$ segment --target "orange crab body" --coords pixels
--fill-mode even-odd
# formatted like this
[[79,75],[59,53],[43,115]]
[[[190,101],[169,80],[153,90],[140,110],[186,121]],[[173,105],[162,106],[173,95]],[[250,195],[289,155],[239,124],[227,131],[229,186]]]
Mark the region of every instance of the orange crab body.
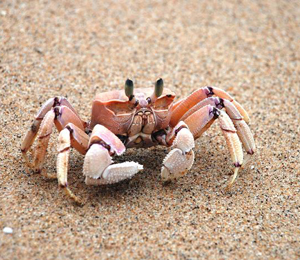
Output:
[[175,95],[169,90],[165,88],[161,97],[154,102],[149,102],[153,89],[148,88],[142,89],[135,89],[135,101],[128,100],[128,97],[120,90],[108,92],[97,95],[93,103],[92,110],[91,125],[90,123],[91,130],[95,125],[99,124],[103,125],[119,137],[124,143],[126,147],[147,147],[159,144],[153,136],[160,130],[168,127],[171,115],[171,111]]

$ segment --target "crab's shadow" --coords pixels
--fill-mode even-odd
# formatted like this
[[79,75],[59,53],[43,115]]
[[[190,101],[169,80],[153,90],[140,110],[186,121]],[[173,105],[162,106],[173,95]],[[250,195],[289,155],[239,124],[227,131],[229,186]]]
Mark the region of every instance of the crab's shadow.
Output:
[[[144,165],[144,170],[139,172],[131,179],[122,181],[116,184],[96,186],[87,186],[84,181],[85,178],[82,173],[84,157],[73,149],[70,158],[68,177],[69,188],[86,204],[94,205],[101,204],[110,204],[114,201],[119,203],[126,200],[127,203],[136,198],[144,195],[149,196],[160,196],[174,190],[188,190],[193,187],[201,190],[200,193],[219,192],[226,183],[228,178],[231,173],[230,167],[230,163],[223,163],[220,168],[215,166],[220,162],[220,156],[224,156],[222,161],[228,161],[225,155],[220,154],[220,152],[212,149],[207,149],[212,146],[211,141],[203,142],[199,142],[193,167],[193,171],[186,175],[184,180],[175,181],[167,184],[163,183],[160,176],[160,172],[163,160],[170,150],[169,148],[157,146],[146,149],[128,149],[124,155],[113,157],[114,163],[119,163],[127,161],[134,161]],[[55,163],[51,160],[48,165],[55,171],[54,167]]]
[[[74,153],[71,157],[69,174],[68,175],[69,185],[76,195],[78,195],[91,203],[98,203],[99,201],[112,200],[118,200],[125,195],[128,199],[131,196],[138,196],[146,191],[146,189],[154,189],[155,187],[162,186],[160,179],[160,171],[163,160],[169,150],[164,147],[154,147],[146,149],[129,149],[124,155],[113,158],[115,164],[128,161],[134,161],[143,165],[144,169],[138,173],[131,179],[125,180],[115,184],[95,186],[89,186],[84,183],[84,177],[82,173],[83,163],[84,157],[78,153]],[[167,186],[172,188],[172,184]]]

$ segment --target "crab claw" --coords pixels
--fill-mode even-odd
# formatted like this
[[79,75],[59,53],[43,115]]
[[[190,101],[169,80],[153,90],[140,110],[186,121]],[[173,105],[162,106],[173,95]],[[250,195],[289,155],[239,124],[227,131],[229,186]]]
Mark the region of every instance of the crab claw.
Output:
[[132,178],[138,171],[143,170],[143,166],[135,162],[123,162],[125,163],[114,164],[107,167],[100,178],[98,179],[94,179],[87,176],[85,182],[88,185],[100,185],[111,184],[119,182],[126,179]]
[[115,183],[121,181],[125,179],[132,178],[138,171],[143,170],[143,166],[135,162],[127,162],[116,164],[112,164],[113,162],[109,154],[108,150],[101,145],[96,143],[91,146],[86,155],[83,168],[83,172],[86,177],[85,181],[87,185],[93,185],[110,184]]
[[93,144],[88,151],[85,157],[83,168],[83,174],[88,177],[95,179],[97,179],[101,177],[104,171],[109,165],[113,163],[113,162],[106,148],[105,148],[101,145],[97,144]]
[[176,136],[173,142],[172,147],[173,148],[165,158],[163,164],[161,171],[161,176],[164,182],[166,181],[179,178],[185,175],[186,172],[192,167],[194,160],[194,154],[193,149],[195,145],[194,142],[194,138],[192,134],[185,123],[181,122],[174,128],[172,135],[176,135]]
[[194,154],[193,150],[184,154],[182,152],[180,149],[176,148],[171,151],[166,157],[163,162],[163,165],[161,171],[161,176],[163,181],[166,181],[179,178],[185,175],[186,172],[191,168],[194,161]]

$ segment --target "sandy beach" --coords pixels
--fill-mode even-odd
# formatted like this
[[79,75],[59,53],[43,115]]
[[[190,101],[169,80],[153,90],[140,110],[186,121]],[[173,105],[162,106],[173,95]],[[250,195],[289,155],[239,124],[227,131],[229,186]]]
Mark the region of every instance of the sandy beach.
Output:
[[[214,259],[300,259],[300,254],[300,58],[300,1],[249,1],[94,1],[90,0],[56,1],[0,1],[0,253],[1,259]],[[115,162],[134,161],[144,164],[144,169],[131,179],[111,186],[97,187],[85,185],[82,170],[84,157],[74,150],[70,152],[69,187],[85,203],[81,208],[73,204],[59,188],[56,180],[49,180],[38,174],[27,172],[20,150],[21,143],[38,110],[48,98],[65,95],[84,120],[89,120],[94,96],[100,92],[123,88],[126,79],[131,78],[137,87],[153,87],[155,80],[162,77],[165,85],[177,94],[177,99],[183,98],[196,89],[207,85],[222,88],[233,96],[248,112],[251,119],[250,126],[255,138],[257,151],[246,168],[242,170],[230,192],[224,190],[234,170],[222,132],[216,122],[196,143],[194,165],[185,177],[164,186],[160,176],[161,163],[169,150],[163,146],[146,149],[130,149],[119,158],[115,158]],[[58,134],[55,129],[50,141],[45,167],[50,174],[56,171],[56,145]]]

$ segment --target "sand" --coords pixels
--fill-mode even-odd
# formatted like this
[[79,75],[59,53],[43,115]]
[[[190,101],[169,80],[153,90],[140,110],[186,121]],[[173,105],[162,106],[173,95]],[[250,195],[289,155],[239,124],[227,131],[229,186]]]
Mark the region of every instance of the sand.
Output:
[[[299,106],[300,94],[300,1],[98,1],[1,1],[0,6],[0,250],[1,259],[240,259],[300,259],[300,170],[299,166],[300,148]],[[84,201],[84,207],[75,206],[58,187],[57,182],[27,171],[20,154],[20,144],[36,113],[44,101],[57,95],[66,96],[84,120],[88,120],[94,95],[100,92],[123,87],[126,78],[133,79],[137,87],[151,87],[158,77],[164,78],[165,85],[177,93],[179,100],[195,89],[207,85],[217,86],[229,92],[247,109],[251,118],[250,125],[256,141],[257,151],[249,166],[241,172],[230,193],[225,193],[225,188],[233,169],[223,135],[216,123],[196,142],[194,166],[184,178],[168,185],[162,185],[160,174],[161,162],[169,150],[165,148],[130,150],[117,161],[133,160],[144,164],[144,170],[129,181],[106,187],[85,186],[82,172],[83,156],[72,150],[69,174],[69,184],[74,193]],[[51,140],[45,167],[49,173],[55,173],[57,131]]]

